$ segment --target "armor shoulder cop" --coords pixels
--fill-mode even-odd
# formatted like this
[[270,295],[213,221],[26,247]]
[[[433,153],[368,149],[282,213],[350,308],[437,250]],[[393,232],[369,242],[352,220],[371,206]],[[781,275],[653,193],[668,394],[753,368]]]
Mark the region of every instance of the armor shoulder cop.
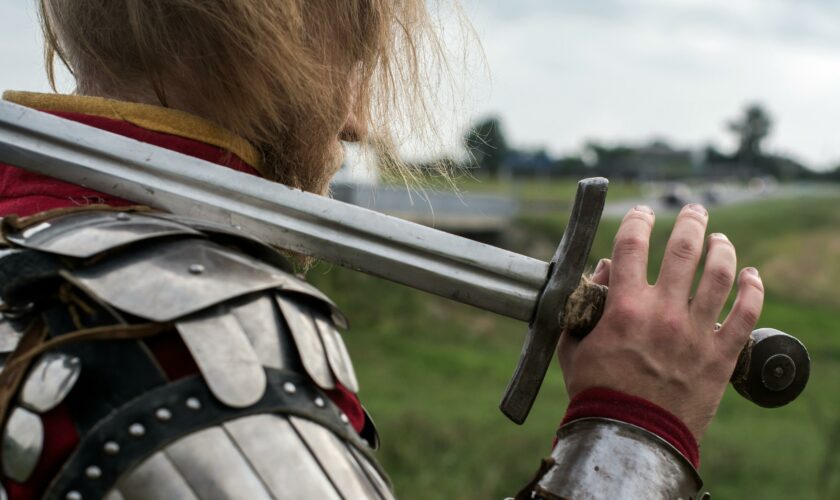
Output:
[[0,402],[4,418],[0,463],[5,479],[25,484],[37,469],[51,466],[42,462],[49,435],[47,415],[61,407],[79,434],[77,446],[56,465],[43,494],[48,499],[286,499],[317,498],[392,499],[391,485],[370,452],[376,437],[368,428],[364,441],[329,395],[358,391],[358,383],[340,331],[347,328],[346,318],[328,297],[295,275],[282,255],[269,246],[224,227],[159,213],[109,210],[80,210],[52,217],[4,221],[4,238],[8,245],[0,257],[0,295],[4,301],[0,333],[0,358],[5,364],[1,382],[10,389]]

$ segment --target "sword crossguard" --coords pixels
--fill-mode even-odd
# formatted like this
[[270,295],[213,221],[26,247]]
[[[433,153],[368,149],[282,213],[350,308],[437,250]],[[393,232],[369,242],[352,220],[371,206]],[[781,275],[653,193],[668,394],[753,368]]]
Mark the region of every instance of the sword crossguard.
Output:
[[601,217],[606,199],[608,180],[604,178],[589,178],[579,182],[569,222],[559,245],[550,263],[548,278],[539,300],[514,373],[506,389],[500,405],[501,411],[518,425],[524,422],[535,400],[555,353],[562,330],[561,325],[565,325],[566,303],[580,283]]

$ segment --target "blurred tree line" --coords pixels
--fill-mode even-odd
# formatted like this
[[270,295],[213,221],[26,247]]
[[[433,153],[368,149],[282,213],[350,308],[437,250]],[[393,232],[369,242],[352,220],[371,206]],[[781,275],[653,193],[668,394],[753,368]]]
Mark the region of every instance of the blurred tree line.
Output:
[[588,142],[578,156],[554,157],[544,149],[522,150],[510,146],[506,138],[501,119],[496,116],[486,117],[475,122],[463,136],[463,143],[468,153],[467,166],[473,168],[477,175],[493,177],[577,177],[597,175],[631,181],[662,180],[678,180],[690,178],[732,178],[745,179],[770,176],[779,180],[817,180],[822,179],[840,181],[840,166],[832,172],[818,173],[792,158],[767,152],[763,145],[773,129],[773,117],[761,104],[748,104],[735,119],[726,122],[726,129],[733,134],[738,148],[728,153],[710,145],[700,151],[676,148],[662,139],[641,145],[610,145],[594,141]]

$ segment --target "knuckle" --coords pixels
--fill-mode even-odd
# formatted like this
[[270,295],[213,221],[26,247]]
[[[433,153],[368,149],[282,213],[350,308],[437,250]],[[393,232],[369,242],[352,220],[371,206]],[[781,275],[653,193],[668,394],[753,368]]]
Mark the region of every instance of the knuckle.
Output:
[[641,312],[636,302],[632,297],[625,296],[617,299],[611,304],[609,312],[612,319],[618,324],[625,324],[635,323],[639,318]]
[[678,259],[684,261],[693,261],[699,254],[701,248],[693,238],[680,237],[672,240],[669,246],[669,252]]
[[662,333],[671,336],[680,333],[685,328],[686,320],[680,315],[673,313],[664,313],[661,319],[661,323]]
[[730,288],[734,282],[735,276],[734,270],[727,266],[714,266],[706,269],[706,272],[714,285],[720,288]]
[[744,330],[748,331],[752,329],[758,321],[760,314],[760,308],[753,306],[744,306],[739,312],[738,317],[742,326]]
[[614,246],[614,254],[616,255],[623,256],[644,253],[648,252],[649,244],[648,239],[640,235],[634,235],[621,236],[616,238]]

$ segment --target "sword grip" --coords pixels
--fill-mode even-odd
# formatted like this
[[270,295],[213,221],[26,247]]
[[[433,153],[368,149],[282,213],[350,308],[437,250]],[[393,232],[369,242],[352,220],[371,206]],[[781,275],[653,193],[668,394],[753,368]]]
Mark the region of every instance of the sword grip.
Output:
[[[763,328],[752,331],[749,339],[739,355],[738,360],[730,381],[740,395],[759,406],[767,408],[779,407],[787,404],[797,398],[805,388],[810,374],[810,359],[807,349],[798,339],[781,331],[770,328]],[[564,333],[582,339],[595,328],[602,315],[609,287],[593,283],[584,277],[579,287],[569,298],[566,305]]]

